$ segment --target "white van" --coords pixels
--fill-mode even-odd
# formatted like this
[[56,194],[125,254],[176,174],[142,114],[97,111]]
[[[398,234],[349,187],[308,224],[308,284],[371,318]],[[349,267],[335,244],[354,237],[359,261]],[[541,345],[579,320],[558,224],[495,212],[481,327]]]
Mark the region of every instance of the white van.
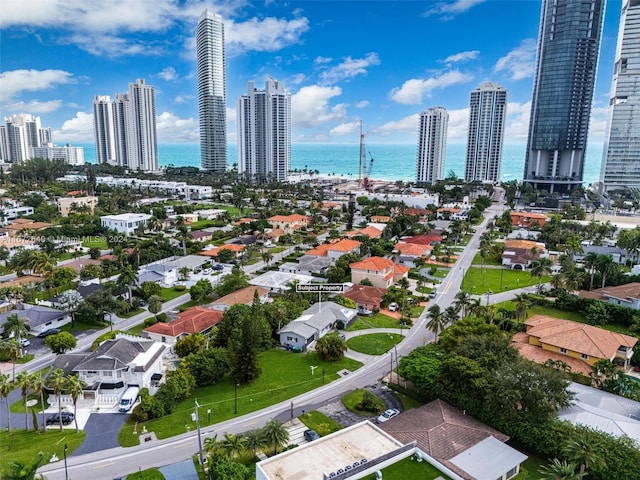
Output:
[[119,406],[119,412],[128,412],[132,408],[138,397],[139,393],[139,387],[128,387],[121,399]]

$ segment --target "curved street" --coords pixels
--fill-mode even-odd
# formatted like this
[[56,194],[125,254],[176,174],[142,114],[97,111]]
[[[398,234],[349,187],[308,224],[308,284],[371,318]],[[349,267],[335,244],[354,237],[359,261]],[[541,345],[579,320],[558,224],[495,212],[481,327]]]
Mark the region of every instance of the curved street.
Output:
[[[235,435],[263,426],[269,419],[283,415],[289,418],[291,401],[294,405],[294,415],[298,417],[304,411],[331,401],[349,391],[374,384],[388,373],[393,362],[409,353],[415,348],[433,340],[434,334],[426,329],[427,317],[427,309],[425,309],[412,327],[405,332],[405,337],[390,354],[376,357],[366,363],[359,369],[325,386],[255,412],[222,422],[202,429],[202,437],[228,432]],[[105,471],[112,478],[123,476],[135,471],[172,464],[189,458],[198,451],[197,432],[193,431],[162,440],[155,440],[130,448],[119,447],[67,458],[69,478],[94,478],[105,477]],[[476,227],[475,233],[438,289],[438,295],[430,304],[438,304],[443,309],[455,302],[455,295],[459,290],[464,274],[471,264],[474,256],[479,247],[480,236],[486,230],[487,221],[502,211],[502,205],[494,204],[486,210],[482,223]],[[65,478],[65,470],[62,461],[43,466],[38,472],[45,474],[49,480],[61,480]],[[514,296],[519,291],[512,291]]]

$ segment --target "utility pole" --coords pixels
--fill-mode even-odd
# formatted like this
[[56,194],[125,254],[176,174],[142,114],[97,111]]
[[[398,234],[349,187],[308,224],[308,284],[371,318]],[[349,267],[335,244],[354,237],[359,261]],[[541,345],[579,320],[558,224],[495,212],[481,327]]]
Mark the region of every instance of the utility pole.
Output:
[[197,431],[198,438],[199,454],[199,461],[204,475],[205,473],[205,469],[204,464],[202,444],[201,433],[199,419],[199,405],[197,399],[195,399],[195,416]]

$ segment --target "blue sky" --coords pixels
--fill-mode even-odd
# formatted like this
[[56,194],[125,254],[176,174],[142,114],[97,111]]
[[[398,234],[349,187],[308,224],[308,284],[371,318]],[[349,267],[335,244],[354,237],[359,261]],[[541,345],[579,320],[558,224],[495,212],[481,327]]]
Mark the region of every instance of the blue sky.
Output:
[[[159,142],[199,142],[194,32],[198,16],[206,8],[221,14],[225,23],[227,62],[227,95],[229,143],[236,140],[235,106],[237,97],[246,91],[248,80],[263,88],[267,74],[282,81],[292,94],[292,142],[358,143],[359,120],[363,121],[369,143],[416,143],[418,114],[431,106],[444,106],[450,111],[449,142],[465,142],[466,136],[469,92],[483,81],[495,81],[509,90],[507,143],[526,143],[540,9],[539,0],[368,1],[308,0],[248,2],[237,0],[217,2],[196,0],[22,0],[3,3],[0,19],[0,116],[29,112],[41,116],[43,126],[52,127],[56,144],[93,142],[92,97],[126,92],[129,83],[140,77],[155,88]],[[608,0],[590,133],[591,141],[601,141],[606,123],[606,113],[621,4],[620,0]]]

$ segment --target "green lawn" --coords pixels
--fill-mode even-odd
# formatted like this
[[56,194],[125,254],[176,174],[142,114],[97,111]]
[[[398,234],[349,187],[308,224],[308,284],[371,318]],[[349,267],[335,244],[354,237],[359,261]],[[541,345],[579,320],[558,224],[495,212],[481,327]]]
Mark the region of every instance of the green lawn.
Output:
[[110,249],[107,242],[106,237],[102,236],[91,236],[85,238],[82,243],[82,246],[86,248],[97,248],[101,250],[105,250]]
[[61,460],[64,455],[64,444],[68,445],[67,455],[71,454],[84,440],[84,431],[76,434],[74,430],[66,430],[62,432],[52,430],[47,433],[14,429],[9,433],[2,429],[0,433],[0,477],[4,478],[8,474],[10,462],[14,460],[30,465],[34,464],[38,458],[38,452],[43,452],[46,464],[54,453]]
[[354,331],[375,328],[400,328],[399,320],[381,313],[377,313],[368,317],[364,316],[359,316],[347,329],[347,331]]
[[[381,470],[383,480],[405,480],[409,479],[432,480],[439,478],[449,480],[449,477],[444,474],[424,460],[420,462],[413,460],[411,456]],[[376,480],[376,475],[372,474],[362,478],[365,480]]]
[[376,401],[377,410],[374,412],[366,410],[362,410],[357,406],[362,402],[364,394],[366,390],[362,389],[358,389],[344,395],[341,399],[342,402],[345,407],[352,412],[365,417],[372,417],[377,415],[385,410],[386,406],[385,402],[381,398],[374,394]]
[[381,333],[374,333],[372,334],[362,335],[348,339],[347,342],[347,346],[354,351],[371,355],[382,355],[388,351],[395,345],[399,343],[404,338],[401,334]]
[[[359,362],[346,358],[336,362],[325,362],[314,353],[298,354],[281,350],[271,350],[260,354],[261,375],[253,384],[237,387],[237,405],[238,415],[253,412],[322,386],[323,369],[325,384],[339,378],[338,371],[345,369],[353,371],[363,366]],[[196,398],[201,406],[200,413],[201,427],[220,422],[234,417],[234,382],[228,377],[217,385],[198,389],[188,398],[178,404],[172,414],[145,422],[146,430],[155,432],[158,438],[163,439],[195,429],[195,423],[190,420]],[[128,421],[118,435],[121,446],[132,446],[138,444],[138,435],[133,435],[134,422]],[[311,373],[311,366],[317,366],[314,376]],[[207,409],[211,409],[211,417],[207,415]],[[141,423],[138,427],[138,434],[142,428]]]
[[434,277],[443,279],[444,278],[447,276],[450,270],[448,269],[436,269],[434,273],[431,275]]
[[[33,407],[29,408],[29,418],[31,415],[32,409],[35,409],[35,412],[38,413],[38,421],[41,422],[41,416],[42,406],[40,402],[40,397],[30,393],[27,397],[27,401],[34,399],[39,402]],[[13,414],[14,413],[24,414],[25,410],[24,404],[23,397],[20,397],[20,399],[12,404],[11,403],[10,410]],[[44,398],[45,404],[45,408],[49,407],[47,400],[48,395],[45,391]],[[21,427],[20,423],[14,426]]]
[[120,313],[117,315],[121,318],[130,318],[144,311],[144,309],[140,307],[130,311],[127,313]]
[[[524,287],[538,285],[538,278],[531,276],[529,271],[489,268],[484,269],[484,275],[482,268],[471,267],[467,270],[462,283],[462,290],[467,293],[479,295],[486,293],[490,290],[494,293]],[[542,284],[552,280],[548,277],[542,277]],[[499,287],[502,283],[502,288]]]
[[84,331],[95,331],[100,330],[108,326],[108,323],[104,323],[100,322],[100,324],[96,323],[87,323],[76,320],[73,324],[69,323],[60,327],[61,331],[73,332]]
[[349,331],[355,331],[373,328],[371,324],[367,323],[364,319],[366,318],[364,317],[358,317],[352,322],[346,330]]
[[144,323],[144,322],[132,327],[126,331],[127,333],[135,335],[141,335],[142,331],[147,327]]
[[161,473],[159,469],[155,468],[151,468],[149,469],[127,475],[126,480],[164,480],[165,478],[163,474]]
[[415,305],[410,308],[408,315],[411,318],[418,318],[425,308],[424,306],[420,305]]
[[404,410],[408,410],[420,407],[424,405],[422,402],[402,393],[396,391],[395,394],[402,402]]
[[319,411],[313,410],[303,414],[298,418],[310,429],[316,431],[320,436],[324,436],[344,428],[339,424]]
[[[485,258],[485,265],[489,265],[498,266],[502,265],[502,260],[500,259],[502,258],[489,256]],[[476,265],[481,266],[482,264],[482,258],[480,254],[481,253],[476,253],[473,259],[472,264],[472,265]]]
[[186,294],[189,293],[188,290],[184,290],[180,291],[176,290],[172,287],[168,287],[170,288],[163,288],[160,296],[164,302],[171,300]]
[[[543,466],[549,463],[541,459],[525,452],[522,452],[528,455],[528,458],[521,464],[521,468],[519,474],[512,480],[542,480],[544,477],[540,474],[539,469]],[[518,449],[516,445],[514,448]]]

